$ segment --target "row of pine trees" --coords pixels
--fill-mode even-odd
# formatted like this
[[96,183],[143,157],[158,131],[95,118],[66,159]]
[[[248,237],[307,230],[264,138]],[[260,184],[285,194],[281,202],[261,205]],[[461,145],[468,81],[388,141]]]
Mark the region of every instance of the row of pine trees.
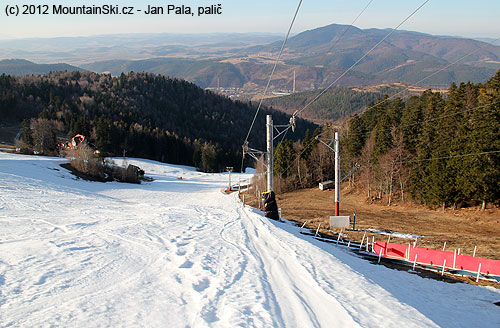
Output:
[[353,168],[357,171],[346,180],[352,188],[365,193],[369,200],[387,202],[388,206],[395,201],[413,201],[431,206],[458,207],[481,204],[483,208],[489,203],[499,204],[500,196],[500,71],[484,84],[463,83],[459,85],[452,84],[447,94],[428,91],[419,96],[413,96],[405,100],[385,97],[372,104],[363,112],[352,116],[339,127],[325,126],[300,142],[284,141],[276,147],[275,162],[276,186],[280,191],[313,186],[319,181],[333,179],[333,152],[315,138],[316,136],[328,143],[327,139],[331,139],[335,130],[339,131],[341,136],[341,158],[344,176]]

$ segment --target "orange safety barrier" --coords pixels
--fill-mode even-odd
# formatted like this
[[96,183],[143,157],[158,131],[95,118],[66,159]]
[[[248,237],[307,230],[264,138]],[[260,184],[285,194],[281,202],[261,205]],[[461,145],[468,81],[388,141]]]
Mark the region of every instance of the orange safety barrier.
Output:
[[373,246],[373,251],[377,254],[382,253],[382,257],[405,260],[411,262],[416,261],[417,264],[434,266],[449,269],[465,270],[473,272],[478,272],[490,275],[500,275],[500,261],[489,259],[458,254],[454,252],[445,251],[426,248],[414,247],[410,245],[403,245],[399,244],[376,241]]

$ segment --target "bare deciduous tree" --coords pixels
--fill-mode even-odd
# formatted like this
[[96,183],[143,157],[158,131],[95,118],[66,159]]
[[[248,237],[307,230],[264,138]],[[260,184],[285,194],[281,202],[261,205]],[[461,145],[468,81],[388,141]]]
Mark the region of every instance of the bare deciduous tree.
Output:
[[46,154],[55,151],[57,144],[55,132],[56,128],[57,128],[53,121],[41,118],[31,120],[31,125],[33,140],[35,150],[42,154]]

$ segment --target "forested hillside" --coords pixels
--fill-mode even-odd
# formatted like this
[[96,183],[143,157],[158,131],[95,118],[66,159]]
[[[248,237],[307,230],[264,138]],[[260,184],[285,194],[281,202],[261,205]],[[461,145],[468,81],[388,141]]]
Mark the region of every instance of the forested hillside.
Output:
[[[372,104],[362,113],[351,116],[341,129],[341,160],[343,169],[359,168],[349,181],[352,187],[365,192],[369,201],[380,200],[390,205],[394,200],[405,201],[409,199],[431,206],[458,207],[468,204],[482,203],[483,207],[489,202],[499,203],[500,197],[500,71],[484,84],[463,83],[459,85],[451,84],[447,99],[438,93],[427,91],[420,96],[414,96],[407,100],[383,98]],[[278,180],[276,185],[283,190],[315,185],[319,181],[333,178],[333,153],[315,139],[309,137],[300,143],[283,142],[276,149],[275,172]],[[333,129],[327,126],[323,130],[314,132],[322,138],[332,138]]]
[[302,116],[316,120],[341,120],[361,110],[371,103],[382,97],[386,94],[392,95],[403,90],[403,87],[388,87],[380,87],[377,91],[363,91],[357,88],[339,87],[333,87],[329,89],[320,97],[316,101],[312,102],[323,90],[305,92],[297,93],[285,96],[265,99],[264,104],[291,114],[302,109],[307,105],[311,103],[303,113]]
[[[54,152],[56,148],[55,135],[72,136],[78,133],[87,136],[101,152],[107,155],[121,155],[123,150],[128,151],[126,155],[154,159],[171,163],[194,165],[205,171],[218,171],[229,165],[239,169],[241,164],[241,147],[256,110],[251,104],[236,102],[202,89],[185,81],[147,73],[130,73],[114,77],[97,73],[71,71],[55,73],[39,76],[14,77],[4,75],[0,76],[0,112],[2,121],[24,121],[22,139],[27,144],[44,153]],[[265,109],[260,111],[250,139],[252,147],[265,149],[265,114],[272,114],[276,124],[286,124],[290,116],[280,112]],[[306,130],[315,128],[315,124],[302,120],[297,125],[297,133],[291,138],[301,138]],[[41,138],[33,128],[42,126],[48,127],[50,138]]]

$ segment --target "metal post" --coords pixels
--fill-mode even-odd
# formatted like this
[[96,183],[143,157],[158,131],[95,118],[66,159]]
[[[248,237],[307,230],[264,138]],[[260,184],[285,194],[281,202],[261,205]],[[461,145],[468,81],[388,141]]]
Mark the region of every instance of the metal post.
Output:
[[228,177],[228,181],[229,185],[228,189],[229,193],[232,189],[231,186],[231,173],[233,169],[233,167],[226,167],[226,171],[227,170],[229,174]]
[[366,231],[365,231],[359,248],[361,251],[363,244],[366,234]]
[[267,133],[266,137],[267,141],[267,191],[272,191],[273,189],[273,125],[272,116],[267,114],[266,119],[266,125]]
[[317,237],[321,224],[320,222],[316,231],[315,236],[316,237]]
[[301,228],[305,228],[304,227],[308,221],[306,220],[301,227],[300,226],[299,232],[303,229]]
[[339,212],[340,192],[340,162],[339,141],[339,137],[338,132],[335,132],[335,199],[334,197],[335,205],[335,216],[339,216]]

